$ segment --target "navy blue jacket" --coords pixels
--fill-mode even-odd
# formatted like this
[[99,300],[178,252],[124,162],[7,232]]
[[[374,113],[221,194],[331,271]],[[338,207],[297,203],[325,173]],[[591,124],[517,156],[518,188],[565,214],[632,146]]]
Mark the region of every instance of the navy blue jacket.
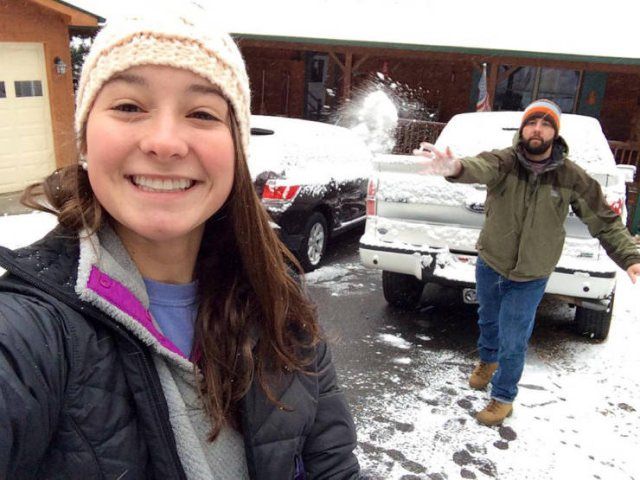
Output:
[[[79,242],[54,231],[38,243],[15,252],[0,247],[0,265],[9,272],[0,279],[0,479],[79,479],[186,479],[178,456],[165,400],[150,352],[139,340],[101,311],[78,298],[75,289]],[[343,394],[336,384],[336,375],[326,343],[317,346],[315,361],[310,366],[311,375],[289,374],[280,399],[294,411],[280,410],[268,400],[255,383],[241,403],[240,418],[251,479],[359,479],[359,465],[353,453],[356,442],[354,425]]]

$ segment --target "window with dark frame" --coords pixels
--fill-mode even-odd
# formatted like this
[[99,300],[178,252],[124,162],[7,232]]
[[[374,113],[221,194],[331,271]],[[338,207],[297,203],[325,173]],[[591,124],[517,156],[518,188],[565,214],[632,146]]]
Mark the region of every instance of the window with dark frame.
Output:
[[4,81],[0,81],[0,98],[6,98],[6,92],[5,83]]
[[499,82],[496,88],[494,110],[508,110],[519,111],[524,109],[531,101],[541,98],[547,98],[557,103],[563,112],[574,113],[576,109],[582,77],[582,71],[576,70],[552,68],[523,66],[514,68],[508,65],[501,65],[499,71],[503,74],[509,72],[508,76]]
[[16,95],[16,97],[42,97],[42,82],[39,80],[30,80],[28,81],[15,81],[14,84]]

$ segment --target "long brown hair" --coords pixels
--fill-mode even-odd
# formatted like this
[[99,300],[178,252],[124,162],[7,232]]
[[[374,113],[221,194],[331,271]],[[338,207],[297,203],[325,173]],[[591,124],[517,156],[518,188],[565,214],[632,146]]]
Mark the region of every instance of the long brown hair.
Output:
[[[255,192],[240,139],[238,124],[231,108],[229,122],[235,146],[235,167],[232,191],[224,206],[207,221],[196,265],[195,277],[198,281],[199,309],[195,327],[194,357],[202,375],[198,377],[204,406],[213,426],[210,436],[212,442],[225,425],[237,426],[238,403],[248,391],[255,379],[273,404],[286,407],[278,401],[275,382],[285,372],[304,372],[309,362],[311,349],[320,338],[315,309],[292,274],[291,266],[301,272],[298,262],[277,237],[270,225],[268,216]],[[59,169],[40,183],[28,187],[23,194],[22,203],[32,208],[57,214],[60,224],[76,232],[85,229],[94,234],[110,217],[93,194],[87,173],[78,164]]]

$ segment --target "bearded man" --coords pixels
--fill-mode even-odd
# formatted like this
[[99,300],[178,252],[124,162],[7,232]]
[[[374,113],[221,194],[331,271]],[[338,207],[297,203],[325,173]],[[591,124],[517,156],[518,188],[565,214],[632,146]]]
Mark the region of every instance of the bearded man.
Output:
[[491,381],[491,401],[476,417],[484,425],[498,425],[512,413],[518,384],[523,372],[527,347],[534,326],[535,314],[548,280],[561,255],[565,237],[564,224],[570,208],[588,227],[617,265],[626,270],[634,284],[640,273],[640,253],[617,213],[608,206],[598,183],[570,159],[567,143],[559,134],[561,114],[560,107],[550,100],[540,99],[527,106],[523,114],[521,125],[512,147],[481,153],[476,157],[456,158],[448,148],[443,153],[427,142],[413,153],[427,157],[424,173],[441,175],[451,182],[485,184],[487,188],[484,224],[477,243],[476,277],[480,334],[478,344],[480,361],[470,376],[469,383],[472,388],[484,390]]

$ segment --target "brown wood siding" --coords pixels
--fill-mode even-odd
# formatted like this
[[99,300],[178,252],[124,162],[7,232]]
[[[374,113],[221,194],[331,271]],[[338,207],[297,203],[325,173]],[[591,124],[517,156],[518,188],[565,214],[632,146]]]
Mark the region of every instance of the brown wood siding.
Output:
[[302,118],[304,110],[305,70],[303,56],[298,52],[290,50],[274,49],[243,48],[240,41],[242,53],[244,57],[249,77],[251,89],[251,111],[255,114],[261,114]]
[[[34,4],[27,0],[0,0],[0,42],[21,42],[42,43],[44,47],[45,65],[51,110],[54,147],[57,165],[61,166],[75,161],[77,156],[75,142],[75,136],[73,127],[74,103],[68,30],[68,26],[64,17],[52,11]],[[54,57],[59,57],[68,65],[67,72],[63,75],[55,74],[54,65]]]
[[[612,73],[608,75],[600,120],[605,134],[608,139],[622,141],[633,140],[638,141],[640,133],[640,74]],[[634,138],[634,130],[636,138]]]
[[473,66],[470,62],[462,62],[424,61],[417,59],[403,59],[380,57],[372,57],[362,64],[354,80],[354,85],[359,86],[369,78],[382,70],[383,62],[387,62],[389,70],[389,77],[395,81],[407,85],[415,92],[421,92],[420,99],[430,106],[437,107],[439,114],[438,121],[447,122],[454,114],[468,111],[469,101],[469,89],[472,82]]
[[[274,59],[303,61],[306,52],[331,53],[344,64],[346,51],[353,53],[353,63],[358,67],[353,71],[352,86],[357,89],[372,72],[381,71],[384,60],[388,63],[391,78],[415,88],[421,87],[425,93],[424,100],[431,104],[439,107],[439,121],[447,121],[455,114],[469,111],[470,99],[477,86],[473,81],[473,65],[487,63],[573,69],[607,73],[608,77],[606,90],[602,105],[600,120],[608,140],[640,139],[640,66],[636,65],[554,60],[542,58],[498,56],[458,53],[433,52],[384,48],[376,48],[342,45],[334,45],[249,39],[240,39],[240,45],[246,57],[252,79],[252,85],[256,84],[256,71],[262,70],[253,65],[257,60],[267,58]],[[344,101],[341,72],[336,66],[334,61],[329,61],[329,78],[334,79],[332,70],[336,70],[338,81],[332,81],[327,87],[336,87],[338,96],[328,100],[327,104]],[[304,101],[304,67],[299,88],[301,93],[300,106]],[[272,91],[268,96],[278,98],[278,91]]]

